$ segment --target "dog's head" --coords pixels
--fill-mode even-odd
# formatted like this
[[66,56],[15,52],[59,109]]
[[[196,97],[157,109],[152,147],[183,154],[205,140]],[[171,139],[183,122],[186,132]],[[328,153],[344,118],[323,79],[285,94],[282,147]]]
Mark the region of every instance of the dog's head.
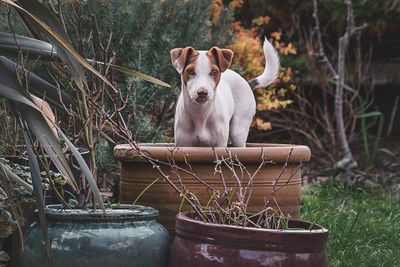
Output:
[[197,51],[191,47],[187,47],[185,48],[176,48],[171,51],[171,60],[173,65],[181,75],[183,86],[187,90],[190,97],[193,101],[199,104],[202,104],[207,102],[215,97],[215,91],[219,83],[221,77],[221,73],[228,69],[232,61],[233,53],[230,49],[223,49],[216,47],[211,48],[209,51]]

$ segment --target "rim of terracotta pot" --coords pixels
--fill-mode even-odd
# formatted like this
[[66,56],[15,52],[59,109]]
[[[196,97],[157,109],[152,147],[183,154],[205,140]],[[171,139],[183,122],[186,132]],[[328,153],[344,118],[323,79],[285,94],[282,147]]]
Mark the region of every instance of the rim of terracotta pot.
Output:
[[102,209],[93,209],[89,208],[85,209],[66,209],[60,204],[55,204],[53,205],[46,205],[45,211],[47,219],[54,221],[99,221],[103,222],[114,221],[135,221],[154,220],[159,214],[158,210],[151,207],[149,207],[138,205],[121,204],[116,207],[106,209],[104,213]]
[[[214,243],[223,244],[230,247],[238,247],[246,249],[266,249],[276,251],[291,251],[303,253],[318,251],[325,247],[328,237],[329,231],[323,227],[317,224],[302,220],[289,219],[289,227],[297,229],[282,230],[266,229],[247,227],[243,227],[202,222],[192,218],[193,212],[180,212],[176,217],[176,235],[182,238],[200,241],[206,243]],[[296,228],[309,229],[313,230],[299,230]]]
[[[303,145],[285,144],[251,143],[247,143],[246,147],[175,147],[175,143],[139,143],[138,146],[145,154],[153,158],[164,161],[170,159],[173,157],[176,162],[183,162],[187,160],[191,162],[212,162],[215,158],[215,152],[219,156],[223,156],[227,157],[230,155],[238,157],[240,161],[251,162],[261,162],[263,154],[266,161],[281,162],[304,162],[309,161],[311,156],[311,151],[309,147]],[[142,161],[144,160],[130,144],[120,144],[114,147],[114,153],[117,159],[121,161]],[[288,159],[289,152],[292,151],[290,158]]]

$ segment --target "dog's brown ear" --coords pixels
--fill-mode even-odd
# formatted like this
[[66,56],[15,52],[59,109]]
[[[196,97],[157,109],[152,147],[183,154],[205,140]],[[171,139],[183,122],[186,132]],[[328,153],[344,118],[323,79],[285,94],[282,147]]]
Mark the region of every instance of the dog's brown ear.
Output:
[[209,51],[209,52],[214,58],[221,72],[223,72],[227,69],[228,69],[232,62],[233,56],[233,51],[229,49],[223,49],[216,47],[212,47]]
[[180,73],[181,73],[188,64],[190,60],[190,58],[195,56],[199,53],[196,51],[191,47],[187,47],[185,48],[177,48],[173,49],[170,51],[171,57],[171,61],[176,70]]

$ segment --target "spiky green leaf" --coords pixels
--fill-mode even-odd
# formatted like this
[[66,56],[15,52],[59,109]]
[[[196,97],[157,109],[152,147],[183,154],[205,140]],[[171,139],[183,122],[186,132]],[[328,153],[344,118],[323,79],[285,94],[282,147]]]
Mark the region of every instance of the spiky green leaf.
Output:
[[54,60],[58,58],[58,56],[53,46],[46,42],[39,40],[23,36],[13,34],[9,33],[0,32],[0,55],[16,57],[20,51],[24,52],[25,54],[32,58],[40,58],[46,60]]
[[20,0],[18,5],[10,0],[0,0],[0,3],[8,4],[17,10],[24,18],[29,28],[34,28],[36,32],[42,33],[52,45],[56,47],[58,56],[69,66],[72,75],[73,75],[78,87],[82,90],[86,82],[83,71],[81,65],[90,71],[113,89],[116,90],[110,82],[94,68],[83,58],[75,50],[71,45],[65,32],[61,24],[53,14],[48,10],[41,3],[36,0]]
[[4,57],[0,56],[0,74],[1,82],[7,80],[11,77],[15,77],[19,76],[23,78],[27,77],[29,92],[39,97],[40,98],[50,102],[54,105],[62,109],[64,108],[62,102],[66,107],[75,106],[75,102],[69,95],[62,91],[59,91],[58,88],[44,80],[38,76],[22,68],[12,61]]
[[24,130],[24,136],[25,142],[27,149],[32,181],[34,192],[36,199],[38,212],[39,222],[41,226],[42,236],[43,241],[44,239],[45,245],[45,250],[47,255],[49,259],[51,258],[50,243],[48,232],[48,226],[44,209],[45,203],[44,204],[42,177],[41,177],[39,165],[35,154],[33,148],[31,141],[28,135],[28,131],[23,124]]
[[72,152],[72,153],[81,169],[93,193],[95,198],[94,201],[98,203],[101,209],[105,210],[105,207],[103,202],[101,196],[100,192],[98,188],[95,180],[90,170],[85,161],[82,157],[78,150],[72,143],[65,134],[60,131],[61,135]]

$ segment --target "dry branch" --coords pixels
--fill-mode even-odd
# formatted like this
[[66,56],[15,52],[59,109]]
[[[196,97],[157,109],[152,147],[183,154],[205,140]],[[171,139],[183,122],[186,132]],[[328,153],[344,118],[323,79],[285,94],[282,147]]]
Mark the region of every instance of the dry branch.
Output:
[[326,55],[324,50],[320,25],[317,0],[314,0],[314,9],[315,29],[319,46],[319,54],[322,58],[324,63],[326,63],[330,72],[330,76],[336,81],[335,104],[335,115],[337,132],[337,136],[343,155],[342,159],[337,162],[336,165],[339,169],[342,169],[348,172],[352,169],[357,167],[358,165],[352,155],[346,134],[346,130],[343,113],[344,92],[343,91],[346,71],[345,60],[346,53],[351,37],[358,32],[365,28],[367,24],[360,26],[356,26],[354,20],[354,16],[352,2],[351,0],[343,0],[347,7],[346,30],[343,36],[340,37],[338,43],[338,55],[337,70],[335,70]]

